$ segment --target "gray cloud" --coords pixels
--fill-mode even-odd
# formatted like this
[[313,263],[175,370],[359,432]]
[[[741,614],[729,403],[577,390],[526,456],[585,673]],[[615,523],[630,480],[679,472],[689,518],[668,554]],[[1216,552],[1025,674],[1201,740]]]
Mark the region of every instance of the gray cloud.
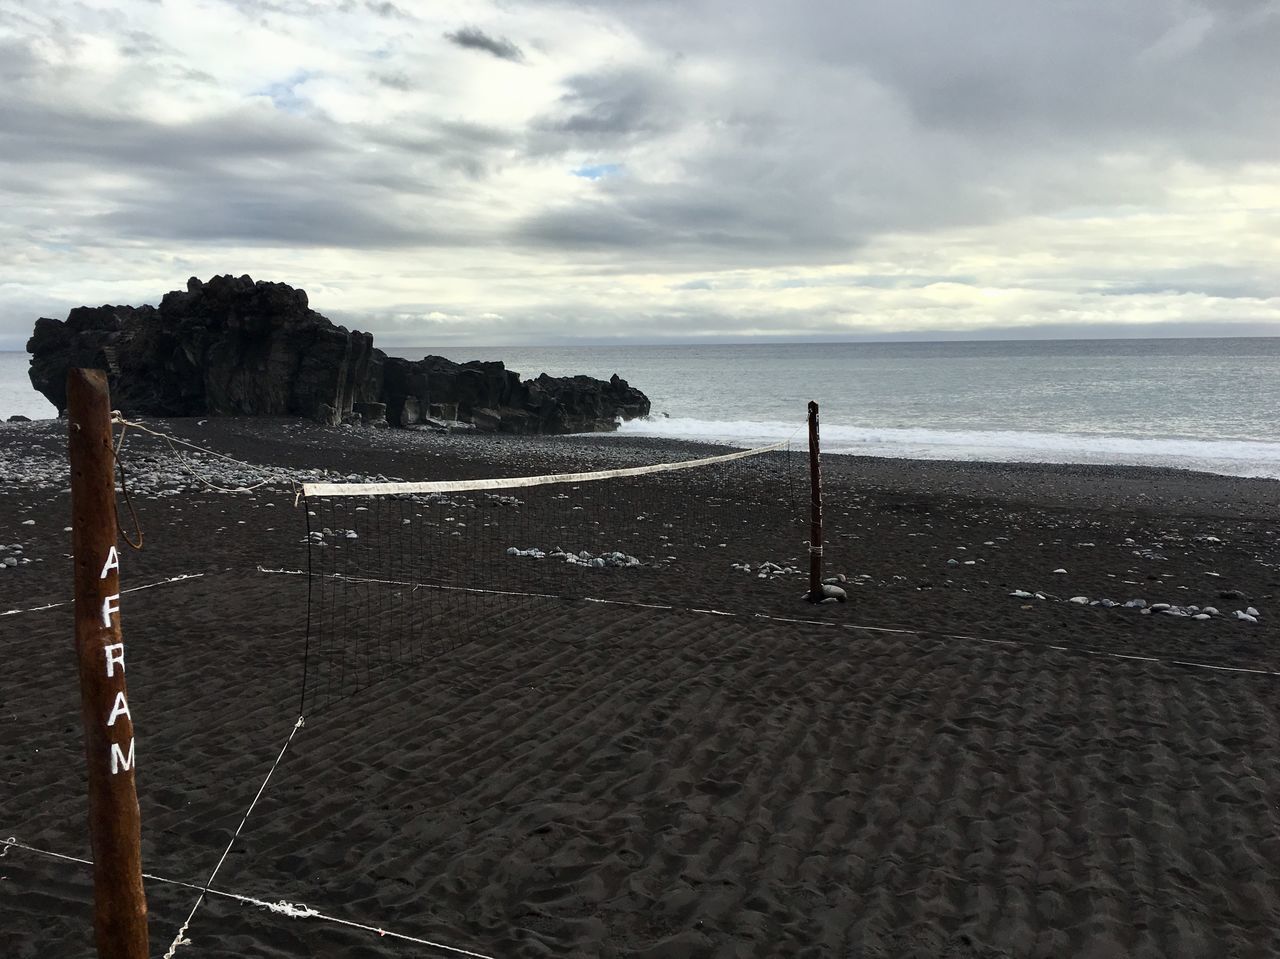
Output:
[[[712,262],[750,265],[839,261],[884,232],[927,232],[1095,207],[1159,208],[1165,201],[1170,167],[1182,160],[1228,169],[1273,156],[1280,134],[1280,116],[1268,106],[1280,85],[1280,17],[1258,4],[1205,10],[1156,3],[1136,8],[1097,2],[1080,9],[990,2],[950,6],[916,0],[902,5],[816,0],[797,10],[735,5],[731,16],[720,2],[693,2],[677,16],[660,4],[600,5],[635,29],[658,51],[680,53],[679,60],[571,77],[557,113],[540,118],[529,132],[532,152],[588,150],[614,161],[633,145],[670,142],[668,162],[679,165],[679,174],[653,183],[640,163],[628,160],[626,183],[610,182],[577,206],[540,210],[518,227],[524,241],[671,254],[696,248]],[[680,65],[714,62],[724,70],[719,85],[681,83]],[[697,150],[684,149],[684,139],[697,135]]]
[[413,18],[406,11],[389,0],[366,0],[364,6],[370,13],[383,18],[408,20]]
[[492,37],[476,27],[465,27],[456,31],[444,33],[444,37],[452,43],[465,49],[471,49],[486,52],[497,58],[518,63],[524,60],[523,50],[505,37]]
[[44,61],[37,57],[28,42],[19,38],[0,38],[0,81],[7,84],[25,80],[38,74],[44,65]]
[[404,72],[397,71],[393,72],[372,73],[371,75],[375,81],[384,87],[402,92],[408,92],[417,88],[417,84]]
[[271,111],[251,108],[179,124],[160,123],[129,116],[87,113],[70,108],[46,108],[18,101],[0,100],[0,162],[19,164],[117,164],[134,172],[150,168],[165,172],[190,168],[208,170],[221,161],[240,160],[249,161],[296,160],[333,148],[334,142],[321,125]]
[[467,238],[458,231],[435,228],[419,217],[388,214],[377,201],[376,189],[360,189],[348,183],[339,195],[322,183],[304,183],[292,188],[278,182],[267,184],[239,183],[234,190],[219,192],[198,189],[202,184],[192,182],[189,190],[132,192],[116,197],[113,211],[96,216],[86,224],[87,232],[133,239],[209,243],[232,241],[241,246],[338,247],[353,249],[382,249],[467,243]]
[[[185,49],[154,12],[129,0],[104,13],[59,0],[37,6],[0,1],[13,35],[0,40],[0,251],[38,282],[73,276],[118,241],[131,252],[114,262],[125,273],[146,254],[277,248],[310,250],[286,261],[304,286],[334,266],[313,248],[347,249],[366,271],[363,250],[448,263],[422,285],[486,276],[468,288],[519,306],[466,331],[526,323],[544,338],[581,333],[593,315],[602,329],[669,316],[673,336],[690,327],[728,331],[777,319],[801,336],[841,330],[839,317],[866,316],[891,303],[904,330],[917,322],[945,332],[945,321],[914,317],[934,280],[960,298],[938,309],[974,318],[965,286],[1055,296],[1025,309],[1113,311],[1119,324],[1143,309],[1184,323],[1186,310],[1218,311],[1206,322],[1263,322],[1277,310],[1271,254],[1280,177],[1274,146],[1280,142],[1280,7],[1260,1],[1038,4],[799,0],[788,7],[709,0],[503,4],[500,11],[539,54],[531,63],[517,44],[470,26],[444,34],[451,44],[526,66],[513,74],[476,57],[451,56],[443,68],[423,57],[421,44],[450,26],[383,0],[347,0],[320,11],[304,0],[230,0],[218,15],[253,24],[254,37],[330,38],[341,57],[308,59],[305,46],[242,83],[213,49]],[[602,274],[639,293],[628,308],[603,308],[589,281]],[[826,298],[806,312],[783,309],[789,297]],[[478,315],[494,305],[455,303],[452,313]],[[852,294],[870,298],[841,312],[846,282]],[[0,283],[0,323],[12,321]],[[176,267],[150,260],[150,277]],[[749,284],[723,277],[758,270]],[[610,170],[588,181],[573,171]]]

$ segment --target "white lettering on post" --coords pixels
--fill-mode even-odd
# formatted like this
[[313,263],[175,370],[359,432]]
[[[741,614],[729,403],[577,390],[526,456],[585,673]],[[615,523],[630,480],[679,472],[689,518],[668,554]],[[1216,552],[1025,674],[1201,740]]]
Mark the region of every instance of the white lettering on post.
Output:
[[106,659],[106,676],[111,679],[114,675],[114,668],[117,664],[124,673],[124,643],[107,644],[103,649]]
[[110,618],[112,614],[119,612],[118,602],[121,594],[112,594],[104,598],[102,608],[102,616],[103,626],[109,628],[112,624]]
[[123,691],[117,691],[116,698],[107,722],[108,727],[113,726],[119,716],[123,714],[127,718],[131,719],[131,715]]
[[120,567],[118,551],[116,547],[112,545],[109,550],[108,556],[100,575],[100,579],[107,578],[109,571],[113,569],[118,571]]
[[121,771],[128,771],[135,764],[135,746],[133,738],[129,740],[127,757],[118,744],[111,743],[111,773],[115,774]]

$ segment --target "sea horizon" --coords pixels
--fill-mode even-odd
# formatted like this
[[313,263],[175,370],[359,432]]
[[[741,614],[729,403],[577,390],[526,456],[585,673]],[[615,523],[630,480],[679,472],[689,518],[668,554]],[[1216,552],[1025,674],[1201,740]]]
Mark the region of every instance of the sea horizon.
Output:
[[[1280,408],[1280,336],[1079,339],[823,341],[799,340],[739,343],[561,344],[539,346],[429,345],[380,347],[389,355],[415,359],[433,353],[457,361],[500,360],[523,377],[587,375],[605,379],[615,373],[645,392],[653,402],[651,417],[621,424],[622,434],[699,441],[741,447],[800,440],[808,400],[820,402],[824,451],[912,459],[1165,466],[1229,475],[1280,478],[1280,426],[1270,412]],[[55,411],[26,381],[26,353],[0,351],[0,416],[52,417]]]

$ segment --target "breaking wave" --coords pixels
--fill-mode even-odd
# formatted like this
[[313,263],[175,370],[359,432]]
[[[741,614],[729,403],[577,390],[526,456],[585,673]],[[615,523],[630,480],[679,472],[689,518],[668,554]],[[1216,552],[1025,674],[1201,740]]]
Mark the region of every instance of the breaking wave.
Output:
[[[952,430],[921,428],[883,428],[822,423],[821,437],[823,452],[898,458],[973,461],[1160,466],[1244,477],[1280,478],[1280,443],[1242,440],[1207,440],[1172,437],[1100,435],[1063,432]],[[808,444],[804,424],[745,420],[717,421],[675,417],[652,417],[621,424],[620,434],[707,442],[745,448],[790,440],[800,449]]]

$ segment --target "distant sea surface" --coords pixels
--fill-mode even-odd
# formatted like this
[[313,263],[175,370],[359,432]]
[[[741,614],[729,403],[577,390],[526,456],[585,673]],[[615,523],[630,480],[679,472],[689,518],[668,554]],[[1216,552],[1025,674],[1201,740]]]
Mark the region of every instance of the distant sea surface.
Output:
[[45,398],[32,387],[27,374],[30,356],[24,352],[0,352],[0,420],[4,420],[13,415],[23,415],[32,419],[55,418],[58,412]]
[[747,447],[793,438],[803,444],[807,401],[819,401],[823,450],[879,456],[932,459],[1157,465],[1236,475],[1280,478],[1280,338],[787,344],[523,348],[419,348],[387,351],[413,359],[434,351],[455,360],[500,359],[523,376],[585,374],[605,378],[616,372],[651,397],[653,416],[647,421],[622,424],[623,433],[708,441]]
[[[391,348],[388,354],[415,359],[432,352],[457,360],[500,360],[523,376],[584,374],[605,378],[616,372],[651,397],[652,418],[622,425],[623,433],[714,442],[747,447],[793,438],[802,445],[807,401],[820,402],[823,449],[831,452],[932,459],[1159,465],[1234,475],[1280,478],[1280,338],[1136,340],[621,346]],[[0,415],[54,416],[55,412],[28,384],[26,353],[0,353]]]

